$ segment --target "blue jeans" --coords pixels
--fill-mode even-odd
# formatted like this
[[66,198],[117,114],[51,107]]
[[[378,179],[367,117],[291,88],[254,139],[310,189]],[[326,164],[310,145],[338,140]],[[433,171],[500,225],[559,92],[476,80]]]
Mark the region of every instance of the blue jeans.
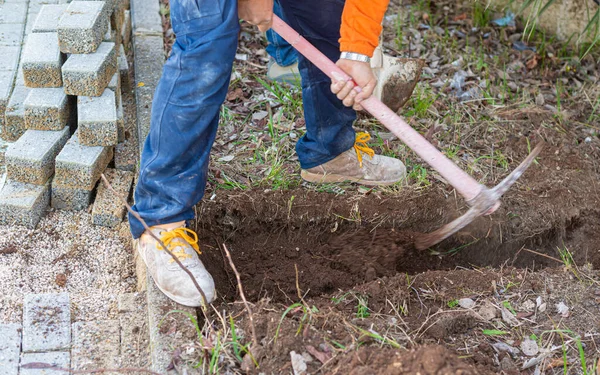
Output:
[[[154,96],[150,129],[141,157],[140,173],[134,196],[135,201],[134,210],[151,226],[193,219],[195,206],[203,196],[206,182],[210,152],[217,130],[220,109],[227,92],[237,45],[239,26],[236,0],[171,0],[171,19],[176,38],[171,54],[164,66],[162,75]],[[302,82],[305,121],[307,132],[298,142],[296,149],[302,169],[311,168],[329,161],[353,146],[355,135],[352,125],[356,117],[354,110],[345,107],[330,90],[330,79],[299,54],[299,66]],[[339,31],[344,1],[340,0],[280,0],[283,13],[289,24],[331,59],[337,60],[339,56]],[[139,238],[144,231],[142,224],[130,214],[129,219],[133,238]]]
[[[268,44],[265,51],[274,59],[277,64],[284,67],[289,66],[297,62],[298,59],[296,50],[284,39],[271,29],[269,29],[266,33]],[[274,8],[273,13],[287,22],[282,12],[279,0],[274,0]]]

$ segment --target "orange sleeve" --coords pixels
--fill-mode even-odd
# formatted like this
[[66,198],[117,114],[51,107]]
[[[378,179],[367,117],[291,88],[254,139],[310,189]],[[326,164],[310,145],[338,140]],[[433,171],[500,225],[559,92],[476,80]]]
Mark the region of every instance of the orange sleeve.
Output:
[[382,22],[386,11],[389,4],[389,0],[346,0],[342,16],[342,21],[340,33],[340,50],[343,52],[351,52],[363,54],[372,57],[373,52],[379,43],[379,39],[382,29]]

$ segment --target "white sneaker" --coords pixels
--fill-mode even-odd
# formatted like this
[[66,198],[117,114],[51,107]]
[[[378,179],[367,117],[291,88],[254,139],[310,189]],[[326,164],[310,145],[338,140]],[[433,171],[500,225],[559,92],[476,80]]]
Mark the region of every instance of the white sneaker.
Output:
[[[168,297],[179,304],[192,307],[198,307],[203,305],[203,298],[188,275],[172,258],[153,237],[145,232],[137,242],[137,249],[145,263],[149,272],[159,289]],[[151,230],[193,275],[206,297],[207,303],[211,303],[216,297],[215,285],[212,277],[205,268],[197,255],[201,254],[197,244],[198,239],[196,233],[184,227],[184,222],[152,227]]]
[[301,79],[298,67],[298,61],[289,66],[284,67],[277,64],[273,58],[271,58],[268,64],[267,77],[269,80],[284,83],[295,85],[300,83]]

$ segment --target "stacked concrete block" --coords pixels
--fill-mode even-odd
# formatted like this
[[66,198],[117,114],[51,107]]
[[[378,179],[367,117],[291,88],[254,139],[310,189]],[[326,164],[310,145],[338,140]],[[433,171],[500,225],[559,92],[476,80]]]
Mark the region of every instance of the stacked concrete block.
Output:
[[78,210],[85,209],[91,202],[94,190],[102,172],[106,169],[113,156],[113,149],[109,147],[90,147],[79,144],[78,133],[75,133],[67,143],[56,159],[55,174],[52,187],[52,205],[54,208],[70,210]]
[[32,229],[36,227],[49,204],[50,198],[50,184],[49,182],[44,185],[27,184],[11,180],[7,180],[4,186],[0,192],[0,225],[22,225]]
[[121,100],[121,81],[119,72],[116,72],[113,76],[107,87],[110,90],[114,93],[115,97],[115,105],[118,110],[119,104]]
[[103,1],[73,1],[68,5],[67,9],[59,19],[58,28],[58,34],[60,51],[64,53],[75,54],[85,54],[95,52],[99,46],[106,31],[108,23],[108,16],[105,12],[105,7],[107,4]]
[[69,95],[86,96],[101,96],[117,69],[117,52],[114,43],[103,42],[94,53],[86,54],[75,54],[71,55],[63,66],[62,71],[65,92]]
[[22,60],[22,67],[26,87],[44,88],[53,87],[62,87],[62,82],[61,67],[64,61],[64,56],[60,51],[58,45],[57,33],[35,33],[29,34],[24,48]]
[[118,131],[116,103],[115,94],[107,88],[102,95],[98,97],[79,97],[77,106],[78,114],[78,126],[79,140],[82,145],[89,146],[113,146],[118,144]]
[[69,138],[69,129],[66,127],[59,131],[50,131],[28,130],[14,143],[7,148],[5,159],[7,170],[7,178],[15,181],[39,185],[44,185],[54,173],[55,159]]
[[127,48],[129,48],[129,46],[131,39],[132,28],[131,25],[131,14],[129,10],[125,10],[124,13],[123,22],[121,30],[121,40],[123,45]]
[[0,71],[0,130],[4,125],[4,117],[10,96],[12,92],[13,83],[15,79],[16,74],[16,70],[9,70],[7,71]]
[[50,32],[57,33],[59,20],[62,15],[67,9],[67,4],[47,4],[42,6],[33,24],[31,32],[34,33],[43,33]]
[[70,101],[62,88],[41,88],[37,89],[31,89],[25,101],[24,106],[25,125],[27,129],[40,130],[61,130],[68,125],[71,114]]
[[120,224],[126,212],[126,208],[119,198],[128,199],[134,176],[132,172],[110,169],[106,169],[105,176],[115,191],[117,195],[111,191],[102,183],[99,186],[97,196],[95,200],[92,212],[92,220],[94,224],[113,228]]
[[118,62],[120,78],[121,87],[129,91],[131,88],[129,76],[129,67],[123,44],[121,44],[120,47]]
[[25,114],[24,103],[31,89],[23,86],[15,86],[6,107],[6,110],[4,118],[4,124],[2,130],[2,138],[7,141],[16,141],[25,131]]

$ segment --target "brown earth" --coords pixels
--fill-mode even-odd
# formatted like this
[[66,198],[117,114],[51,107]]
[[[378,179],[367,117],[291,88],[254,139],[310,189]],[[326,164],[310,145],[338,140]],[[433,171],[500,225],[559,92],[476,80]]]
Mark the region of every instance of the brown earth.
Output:
[[[356,304],[347,307],[331,302],[346,290],[368,296],[369,309],[375,313],[390,314],[392,306],[408,304],[411,312],[405,318],[406,329],[412,332],[400,346],[411,350],[384,347],[371,337],[358,350],[346,351],[323,363],[315,361],[308,365],[312,372],[338,374],[403,374],[498,373],[499,369],[491,358],[501,358],[484,342],[474,353],[461,357],[452,341],[457,337],[477,336],[475,328],[482,325],[481,317],[463,311],[445,312],[441,318],[431,319],[449,300],[465,297],[498,295],[494,280],[527,278],[528,272],[559,266],[557,249],[569,249],[576,264],[600,267],[600,249],[595,238],[600,228],[598,138],[589,143],[573,141],[573,134],[560,135],[545,130],[533,113],[531,133],[521,128],[533,144],[542,139],[548,144],[537,161],[505,196],[501,208],[491,216],[480,218],[453,237],[427,251],[417,251],[412,244],[416,236],[436,228],[463,213],[466,207],[449,186],[440,184],[424,191],[409,189],[396,195],[375,190],[349,197],[300,189],[289,191],[243,191],[226,194],[220,191],[197,207],[199,220],[196,224],[208,269],[215,277],[221,295],[228,301],[236,299],[236,283],[220,244],[228,247],[239,270],[248,298],[258,304],[257,327],[269,354],[262,357],[261,369],[269,373],[290,372],[290,351],[309,347],[331,350],[328,338],[337,337],[348,345],[356,345],[349,330],[362,337],[358,326],[368,329],[368,319],[351,319]],[[512,169],[527,155],[526,137],[513,137],[497,146],[510,157]],[[542,270],[518,285],[520,290],[539,292],[547,282]],[[295,321],[281,320],[283,308],[300,301],[300,293],[306,306],[315,306],[319,313],[307,313],[299,307],[289,313]],[[598,312],[581,321],[580,328],[597,320]],[[423,290],[434,291],[432,301],[420,296]],[[504,176],[500,175],[486,181],[490,186]],[[272,342],[280,323],[279,342]],[[500,271],[488,270],[484,267],[498,267]],[[589,298],[596,299],[593,289]]]

